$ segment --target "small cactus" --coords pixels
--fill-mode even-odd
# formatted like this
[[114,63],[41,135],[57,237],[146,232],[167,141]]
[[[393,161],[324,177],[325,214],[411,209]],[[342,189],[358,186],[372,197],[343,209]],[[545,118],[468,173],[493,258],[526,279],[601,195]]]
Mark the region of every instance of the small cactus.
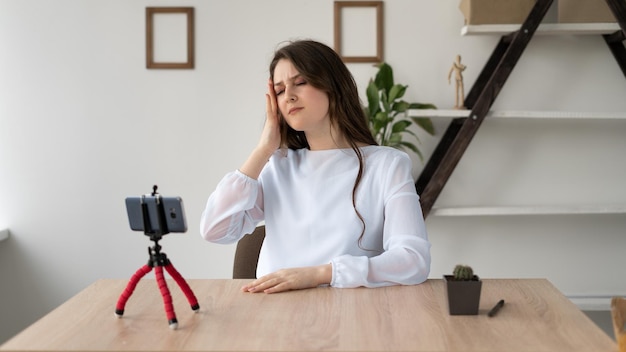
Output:
[[469,266],[463,265],[456,265],[453,271],[453,275],[455,280],[469,281],[473,279],[474,277],[473,269]]

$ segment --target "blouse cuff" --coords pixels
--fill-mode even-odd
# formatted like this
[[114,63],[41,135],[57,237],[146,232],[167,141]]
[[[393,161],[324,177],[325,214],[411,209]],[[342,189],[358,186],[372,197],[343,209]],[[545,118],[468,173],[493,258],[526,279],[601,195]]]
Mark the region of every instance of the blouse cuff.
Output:
[[344,255],[331,260],[332,268],[332,276],[330,286],[340,288],[352,288],[362,286],[367,286],[368,270],[363,268],[369,268],[368,258],[364,256],[360,257],[357,257],[349,255]]

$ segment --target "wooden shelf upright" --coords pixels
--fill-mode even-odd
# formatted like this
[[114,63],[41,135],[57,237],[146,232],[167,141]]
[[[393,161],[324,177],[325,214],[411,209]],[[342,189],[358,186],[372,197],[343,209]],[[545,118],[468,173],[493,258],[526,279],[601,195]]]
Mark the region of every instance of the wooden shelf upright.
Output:
[[[470,111],[467,116],[453,119],[438,144],[415,184],[417,191],[420,196],[424,217],[428,216],[435,202],[490,109],[502,88],[552,4],[554,0],[537,0],[525,21],[517,30],[502,36],[465,99],[466,106]],[[620,29],[610,34],[602,34],[605,41],[626,78],[626,49],[623,42],[626,38],[626,0],[606,0],[618,24]]]

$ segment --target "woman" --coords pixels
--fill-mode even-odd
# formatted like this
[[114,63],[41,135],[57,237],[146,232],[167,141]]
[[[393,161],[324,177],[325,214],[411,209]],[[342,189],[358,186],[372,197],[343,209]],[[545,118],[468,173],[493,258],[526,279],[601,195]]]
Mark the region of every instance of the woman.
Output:
[[266,96],[267,116],[259,143],[239,169],[226,175],[209,198],[201,220],[201,233],[206,240],[217,243],[234,243],[247,233],[251,233],[260,221],[265,221],[266,235],[259,257],[256,280],[242,287],[243,291],[271,293],[327,285],[335,287],[375,287],[399,284],[418,284],[427,279],[430,268],[430,249],[420,205],[411,174],[411,160],[405,153],[392,148],[377,146],[369,130],[353,77],[339,56],[327,46],[313,40],[294,41],[277,50],[270,66],[270,77]]

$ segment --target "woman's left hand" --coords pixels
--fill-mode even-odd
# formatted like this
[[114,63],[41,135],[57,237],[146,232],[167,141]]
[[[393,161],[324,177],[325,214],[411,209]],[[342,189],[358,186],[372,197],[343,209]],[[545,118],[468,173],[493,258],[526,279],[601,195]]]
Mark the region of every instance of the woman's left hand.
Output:
[[311,288],[330,283],[332,275],[332,267],[330,263],[322,266],[283,269],[267,275],[255,280],[248,284],[242,287],[242,291],[255,293],[259,292],[270,293],[274,293],[292,290]]

